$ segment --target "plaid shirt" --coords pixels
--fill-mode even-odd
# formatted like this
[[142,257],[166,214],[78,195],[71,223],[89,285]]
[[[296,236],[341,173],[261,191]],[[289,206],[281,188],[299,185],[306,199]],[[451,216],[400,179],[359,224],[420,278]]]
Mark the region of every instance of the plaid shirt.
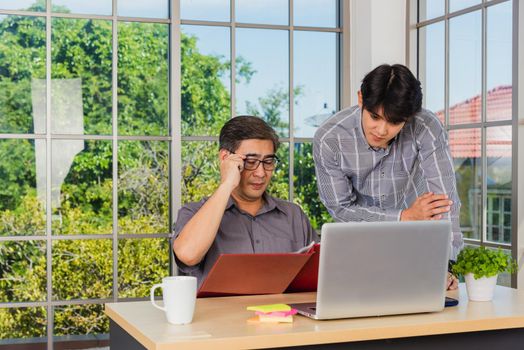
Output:
[[385,149],[372,148],[366,140],[361,123],[361,110],[358,105],[341,111],[321,125],[315,134],[313,150],[319,194],[322,201],[335,221],[399,221],[402,210],[410,207],[416,198],[427,192],[447,194],[453,202],[450,212],[443,215],[444,219],[452,220],[452,242],[451,259],[455,259],[463,244],[459,221],[460,202],[457,191],[453,165],[448,146],[447,134],[437,117],[432,113],[423,109],[413,119],[406,123],[399,133]]

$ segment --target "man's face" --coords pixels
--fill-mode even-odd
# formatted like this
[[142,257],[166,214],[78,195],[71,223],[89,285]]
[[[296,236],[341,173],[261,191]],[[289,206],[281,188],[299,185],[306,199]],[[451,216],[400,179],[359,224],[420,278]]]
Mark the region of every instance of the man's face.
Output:
[[398,135],[405,123],[394,124],[387,121],[383,114],[383,108],[379,107],[375,112],[372,112],[362,108],[362,126],[367,141],[369,145],[375,148],[387,148],[390,141]]
[[367,141],[369,145],[375,148],[386,148],[391,140],[397,136],[405,124],[405,122],[395,124],[388,122],[384,116],[383,107],[379,107],[376,111],[372,112],[363,108],[363,101],[362,92],[358,90],[358,104],[362,112],[362,127]]
[[[258,167],[254,170],[250,170],[244,169],[241,173],[241,177],[240,182],[233,192],[233,194],[247,201],[256,201],[260,199],[270,182],[273,170],[265,170],[263,164],[259,163]],[[249,139],[241,142],[239,146],[234,152],[240,155],[246,156],[246,159],[253,159],[262,160],[273,157],[275,156],[273,144],[271,140]]]

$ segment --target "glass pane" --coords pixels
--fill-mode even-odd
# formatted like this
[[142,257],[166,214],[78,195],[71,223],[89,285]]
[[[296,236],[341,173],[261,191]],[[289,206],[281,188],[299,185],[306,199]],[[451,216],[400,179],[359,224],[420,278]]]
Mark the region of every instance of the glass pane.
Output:
[[[48,0],[52,2],[52,12],[73,13],[85,14],[106,15],[112,15],[112,0],[93,0],[89,1],[67,0]],[[125,3],[125,1],[119,1],[118,3],[119,7],[122,6],[121,3]]]
[[[230,32],[229,28],[203,26],[189,26],[182,26],[181,54],[182,76],[182,93],[181,97],[182,111],[182,134],[191,136],[200,135],[218,136],[221,127],[230,117]],[[242,64],[241,60],[238,64]]]
[[124,234],[135,233],[139,234],[148,233],[169,233],[169,165],[168,142],[152,141],[120,141],[118,152],[118,216],[119,233]]
[[186,203],[200,200],[211,195],[216,189],[220,182],[220,170],[218,158],[218,142],[182,142],[182,176],[183,180],[182,187],[182,203]]
[[450,124],[469,123],[480,122],[481,118],[481,63],[482,59],[481,48],[481,12],[478,11],[450,19],[450,79],[449,94],[450,116]]
[[333,33],[309,32],[296,31],[294,35],[294,79],[295,83],[294,90],[295,117],[294,132],[296,137],[313,137],[317,127],[338,110],[337,105],[337,34]]
[[149,297],[150,293],[150,288],[156,283],[161,283],[162,278],[170,275],[169,266],[170,246],[168,237],[158,239],[120,239],[118,243],[118,285],[120,298],[137,297]]
[[[52,132],[60,134],[112,134],[112,25],[110,21],[96,20],[85,20],[60,18],[53,19],[52,30],[52,108],[51,112]],[[41,84],[45,84],[45,80],[42,80]]]
[[461,229],[465,238],[478,239],[479,241],[481,236],[482,208],[482,197],[481,190],[482,186],[481,171],[481,129],[460,129],[449,131],[449,142],[451,154],[453,159],[457,184],[457,189],[461,203],[460,218],[460,223]]
[[493,208],[495,211],[499,211],[500,209],[500,201],[498,197],[494,197],[493,200]]
[[46,221],[46,149],[45,140],[11,139],[0,140],[0,235],[45,235]]
[[[494,225],[502,227],[502,222],[503,216],[498,215],[501,209],[501,205],[506,200],[510,200],[512,191],[512,162],[511,158],[512,154],[512,128],[510,124],[509,126],[502,126],[487,128],[487,143],[486,147],[487,157],[487,193],[488,199],[493,197],[494,207],[497,211],[497,215],[493,215]],[[488,231],[487,240],[507,243],[511,243],[511,238],[507,239],[503,235],[499,235],[498,240],[494,237],[490,236]]]
[[119,55],[118,66],[118,101],[119,135],[168,135],[168,50],[169,46],[168,25],[154,23],[118,22],[118,51]]
[[296,143],[294,150],[294,201],[301,206],[308,217],[314,229],[320,230],[322,224],[333,221],[326,209],[320,200],[318,193],[311,143]]
[[0,16],[0,45],[1,49],[0,62],[0,133],[37,133],[42,134],[46,132],[46,115],[45,84],[38,83],[46,77],[46,47],[45,20],[41,18],[16,16]]
[[236,22],[247,23],[272,24],[279,25],[287,25],[289,18],[289,9],[288,0],[230,0],[232,1],[236,1],[235,7],[236,15]]
[[272,176],[271,181],[267,189],[267,193],[274,197],[286,200],[290,199],[289,198],[289,143],[281,143],[277,152],[277,156],[279,157],[280,161],[277,168],[273,172]]
[[108,298],[112,296],[112,275],[113,271],[112,264],[112,240],[108,239],[90,240],[58,240],[53,242],[52,251],[52,264],[53,274],[52,278],[53,292],[53,300],[89,299],[96,298]]
[[[511,274],[507,273],[502,273],[498,275],[497,281],[497,285],[508,287],[511,287]],[[502,250],[506,255],[511,256],[511,252],[510,250],[502,249]]]
[[181,19],[194,20],[217,21],[230,22],[230,13],[229,0],[181,0],[180,3]]
[[419,78],[422,84],[424,103],[424,107],[437,115],[443,124],[445,123],[445,29],[444,22],[439,22],[419,29]]
[[236,59],[237,101],[236,107],[237,115],[248,114],[259,116],[263,118],[282,136],[286,137],[289,133],[289,109],[288,105],[289,97],[289,57],[288,32],[280,30],[250,29],[237,29],[236,41],[237,55]]
[[118,16],[129,17],[156,18],[168,18],[169,14],[169,0],[135,0],[131,1],[118,1]]
[[45,1],[31,0],[0,0],[0,9],[7,10],[25,10],[32,11],[45,12],[46,8]]
[[453,12],[469,7],[474,6],[481,3],[482,0],[449,0],[449,12]]
[[503,229],[504,235],[504,241],[511,241],[511,229],[510,227]]
[[46,300],[46,241],[9,241],[7,242],[0,242],[0,302],[23,302],[42,301]]
[[59,343],[64,343],[74,341],[82,341],[83,348],[93,349],[103,345],[108,346],[108,342],[99,339],[109,338],[106,336],[94,336],[98,334],[105,334],[109,333],[109,319],[104,313],[104,304],[87,304],[85,305],[76,305],[58,306],[54,308],[54,338],[55,347],[62,349],[71,348],[66,346],[60,346]]
[[509,212],[511,212],[511,198],[508,198],[504,199],[504,211]]
[[52,211],[52,226],[53,234],[112,234],[112,141],[72,140],[52,140],[52,187],[51,191]]
[[488,121],[499,120],[512,120],[512,1],[489,7],[488,6],[487,13],[487,118]]
[[418,7],[419,15],[419,22],[445,15],[445,0],[419,0],[418,3],[419,9]]
[[15,345],[24,344],[28,344],[27,348],[34,349],[47,349],[46,328],[46,324],[47,313],[45,307],[37,307],[33,308],[0,308],[0,334],[1,344],[8,344],[6,349],[10,349],[9,344]]
[[293,22],[295,26],[333,27],[337,26],[338,0],[302,0],[293,2],[294,16]]

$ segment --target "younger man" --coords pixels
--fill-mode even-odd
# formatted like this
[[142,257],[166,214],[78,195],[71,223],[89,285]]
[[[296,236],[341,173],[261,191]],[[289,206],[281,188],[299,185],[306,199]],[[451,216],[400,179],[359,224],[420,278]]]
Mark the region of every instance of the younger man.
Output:
[[[365,76],[358,94],[358,105],[341,111],[321,125],[315,134],[313,153],[316,168],[317,182],[320,198],[336,221],[380,221],[451,220],[453,234],[451,259],[455,259],[463,244],[459,223],[460,202],[457,191],[453,165],[448,146],[447,134],[438,118],[431,112],[421,108],[422,94],[420,83],[406,66],[398,65],[380,65]],[[452,287],[457,284],[453,278]]]

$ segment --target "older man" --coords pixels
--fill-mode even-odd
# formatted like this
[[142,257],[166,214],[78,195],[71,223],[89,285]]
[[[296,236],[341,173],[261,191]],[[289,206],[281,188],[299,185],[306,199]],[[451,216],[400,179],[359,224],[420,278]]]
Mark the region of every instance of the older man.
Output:
[[183,274],[196,276],[200,285],[221,253],[268,253],[296,251],[318,238],[307,217],[298,205],[272,197],[266,191],[278,161],[276,154],[279,143],[278,137],[274,130],[261,119],[253,116],[238,116],[228,121],[221,130],[219,140],[219,154],[221,183],[211,196],[195,203],[190,203],[180,209],[175,227],[175,239],[173,245],[177,265]]

